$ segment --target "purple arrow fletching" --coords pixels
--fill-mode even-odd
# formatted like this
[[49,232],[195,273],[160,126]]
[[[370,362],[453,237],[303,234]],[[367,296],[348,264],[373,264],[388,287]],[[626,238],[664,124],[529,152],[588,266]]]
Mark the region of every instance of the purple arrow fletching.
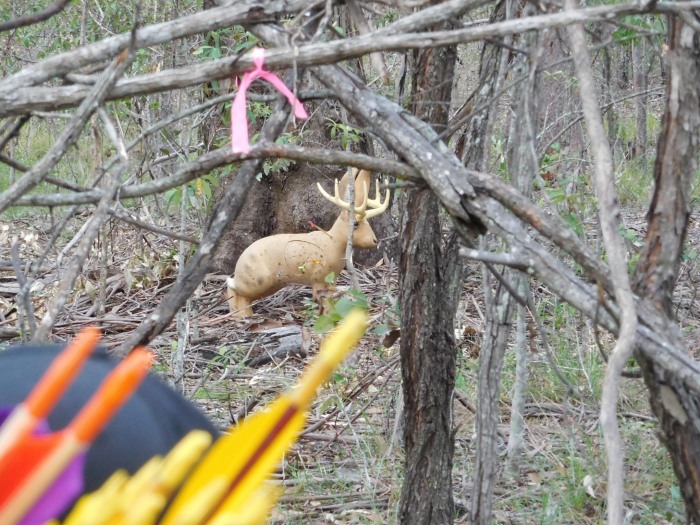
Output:
[[[41,525],[52,519],[57,517],[70,506],[83,489],[83,472],[86,454],[82,453],[76,457],[21,521],[19,525]],[[41,421],[36,430],[35,434],[46,434],[51,431],[46,421]],[[0,426],[14,409],[6,407],[0,407]]]

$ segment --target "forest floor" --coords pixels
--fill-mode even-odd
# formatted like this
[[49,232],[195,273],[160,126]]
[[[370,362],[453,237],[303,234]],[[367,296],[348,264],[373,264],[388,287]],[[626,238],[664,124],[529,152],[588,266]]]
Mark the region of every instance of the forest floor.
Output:
[[[341,368],[313,405],[308,426],[275,477],[285,489],[280,505],[274,510],[272,523],[394,523],[401,484],[403,458],[396,407],[400,404],[400,370],[395,327],[396,270],[385,263],[358,271],[360,287],[369,302],[372,326],[351,358]],[[605,461],[597,409],[605,366],[596,339],[609,352],[613,340],[605,333],[596,334],[591,323],[540,286],[536,291],[539,314],[550,332],[551,358],[534,350],[530,355],[530,382],[525,416],[526,430],[523,454],[513,471],[502,471],[495,491],[495,522],[505,524],[601,523],[605,514]],[[256,315],[244,320],[232,318],[224,301],[224,275],[210,275],[192,298],[179,328],[175,322],[149,346],[159,354],[157,370],[172,382],[175,351],[184,341],[185,376],[178,386],[224,430],[292,385],[322,338],[312,330],[318,319],[306,289],[289,287],[255,306]],[[117,346],[159,301],[176,279],[178,243],[122,225],[113,228],[107,237],[110,261],[105,283],[106,311],[100,315],[100,253],[91,254],[78,291],[72,296],[54,329],[55,340],[68,340],[82,327],[99,319],[108,347]],[[619,418],[626,447],[628,523],[644,524],[684,523],[684,510],[668,456],[659,441],[642,379],[623,379]],[[473,441],[479,344],[485,318],[480,268],[473,264],[464,285],[458,320],[459,362],[454,410],[456,448],[454,482],[459,524],[464,522],[471,489],[470,480],[475,458]],[[696,249],[700,244],[700,226],[696,216],[688,235],[688,253],[681,266],[676,313],[691,353],[700,349],[700,263]],[[38,257],[48,241],[48,229],[36,221],[19,219],[0,224],[0,251],[8,254],[14,236],[19,235],[22,260]],[[0,334],[4,344],[14,342],[16,275],[6,266],[0,266]],[[63,257],[56,252],[48,257],[33,289],[33,305],[39,318],[54,288]],[[510,395],[515,375],[515,357],[509,353],[504,366],[499,450],[504,458],[509,429]],[[643,218],[625,217],[631,249],[643,235]],[[555,367],[580,394],[576,395],[556,376]],[[339,279],[339,294],[349,287],[346,272]],[[77,223],[74,231],[65,233],[66,241],[80,229]]]

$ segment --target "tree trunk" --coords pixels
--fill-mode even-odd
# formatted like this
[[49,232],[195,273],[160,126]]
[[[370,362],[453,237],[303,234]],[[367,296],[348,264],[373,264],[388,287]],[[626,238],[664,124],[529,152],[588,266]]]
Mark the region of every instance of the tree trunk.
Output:
[[[471,523],[486,525],[491,523],[493,493],[498,465],[497,432],[500,419],[500,390],[502,369],[514,313],[513,300],[503,283],[495,283],[492,275],[486,275],[484,289],[487,307],[487,321],[480,355],[478,379],[478,398],[476,418],[476,438],[475,447],[477,452],[470,511]],[[513,104],[514,119],[510,131],[508,166],[512,184],[525,196],[529,195],[532,182],[538,171],[538,160],[536,156],[536,109],[535,76],[531,68],[536,68],[536,64],[523,57],[518,57],[514,77],[526,76],[530,79],[524,84]],[[536,61],[539,39],[537,33],[526,34],[519,46],[530,50],[529,55]],[[508,268],[502,274],[511,289],[516,290],[520,288],[522,277],[520,272]]]
[[[677,18],[672,18],[669,24],[668,81],[666,95],[666,107],[654,170],[655,186],[653,198],[648,214],[649,223],[644,246],[636,271],[636,291],[640,297],[668,319],[669,330],[676,329],[673,322],[672,299],[690,211],[690,197],[691,183],[698,170],[698,153],[700,149],[700,56],[697,52],[700,47],[700,35]],[[689,517],[696,525],[700,522],[700,398],[678,378],[669,375],[639,354],[638,356],[650,394],[652,408],[660,423],[661,437],[669,451]],[[675,334],[676,341],[681,335]]]
[[[613,84],[612,79],[612,52],[607,46],[602,50],[603,66],[603,73],[604,79],[603,88],[604,102],[610,105],[614,97],[612,88]],[[610,106],[605,113],[607,126],[608,140],[614,150],[616,144],[617,128],[617,122],[614,105]]]
[[[441,234],[438,199],[429,188],[406,191],[402,199],[400,233],[399,283],[401,312],[401,355],[405,420],[404,435],[406,454],[405,477],[399,505],[399,521],[403,524],[445,524],[453,521],[452,467],[454,447],[452,431],[452,398],[455,380],[455,345],[453,329],[456,308],[461,288],[461,267],[457,259],[456,238],[452,235],[442,251],[440,245]],[[455,47],[436,49],[423,49],[416,54],[413,92],[414,96],[413,113],[433,126],[438,131],[446,125],[450,103],[456,55]]]
[[692,180],[697,176],[698,162],[697,158],[700,147],[700,57],[697,52],[700,37],[693,30],[676,19],[671,19],[669,42],[672,46],[668,54],[670,75],[666,95],[666,106],[654,170],[655,186],[651,204],[647,215],[648,227],[643,251],[637,266],[636,277],[637,290],[647,299],[652,301],[657,310],[664,312],[668,318],[672,318],[672,299],[689,215],[691,210],[690,193]]
[[[634,152],[634,156],[639,156],[644,155],[647,141],[647,103],[648,97],[645,95],[635,97],[636,121],[636,134]],[[633,44],[632,59],[634,71],[634,88],[637,94],[647,90],[647,70],[644,51],[645,39],[641,38]]]

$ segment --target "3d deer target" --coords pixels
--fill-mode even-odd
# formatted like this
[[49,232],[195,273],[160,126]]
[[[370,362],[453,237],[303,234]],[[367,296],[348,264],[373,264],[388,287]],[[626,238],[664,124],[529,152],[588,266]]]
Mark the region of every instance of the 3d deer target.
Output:
[[[262,238],[250,245],[241,255],[237,262],[233,276],[227,279],[227,290],[229,306],[236,316],[243,317],[252,315],[251,302],[269,295],[290,284],[311,285],[313,297],[318,300],[322,292],[332,286],[326,282],[326,277],[331,273],[338,275],[345,265],[345,251],[349,229],[350,211],[355,214],[356,226],[353,233],[353,246],[357,248],[375,248],[378,242],[368,220],[386,211],[390,200],[390,193],[388,188],[382,201],[378,180],[376,183],[376,195],[374,199],[369,198],[371,178],[369,171],[352,168],[340,181],[336,180],[333,197],[318,183],[318,189],[325,198],[343,210],[330,230],[298,234],[280,234]],[[355,180],[355,206],[341,198],[341,190],[347,186],[350,172]]]

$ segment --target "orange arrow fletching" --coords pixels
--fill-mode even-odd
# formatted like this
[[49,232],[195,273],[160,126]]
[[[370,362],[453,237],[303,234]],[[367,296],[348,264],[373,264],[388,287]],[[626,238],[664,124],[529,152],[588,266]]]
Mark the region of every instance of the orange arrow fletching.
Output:
[[115,413],[133,393],[138,387],[148,372],[152,363],[153,357],[151,353],[143,348],[137,348],[110,374],[100,387],[98,391],[76,417],[69,427],[75,434],[78,440],[84,443],[91,443],[112,418]]
[[24,404],[30,414],[37,418],[44,418],[49,414],[78,373],[87,359],[91,354],[99,341],[100,335],[99,328],[89,327],[79,333],[75,340],[69,344],[67,348],[60,353],[29,395]]
[[119,409],[134,392],[148,372],[153,357],[146,349],[136,349],[108,375],[96,393],[66,429],[56,433],[39,436],[28,436],[22,441],[15,444],[0,464],[0,478],[3,482],[0,486],[0,523],[15,523],[17,519],[22,517],[52,484],[76,456],[84,451]]
[[0,463],[7,451],[34,431],[37,424],[49,414],[61,398],[63,394],[75,378],[99,341],[100,333],[97,328],[90,327],[82,331],[56,358],[22,404],[18,405],[8,417],[0,429]]

